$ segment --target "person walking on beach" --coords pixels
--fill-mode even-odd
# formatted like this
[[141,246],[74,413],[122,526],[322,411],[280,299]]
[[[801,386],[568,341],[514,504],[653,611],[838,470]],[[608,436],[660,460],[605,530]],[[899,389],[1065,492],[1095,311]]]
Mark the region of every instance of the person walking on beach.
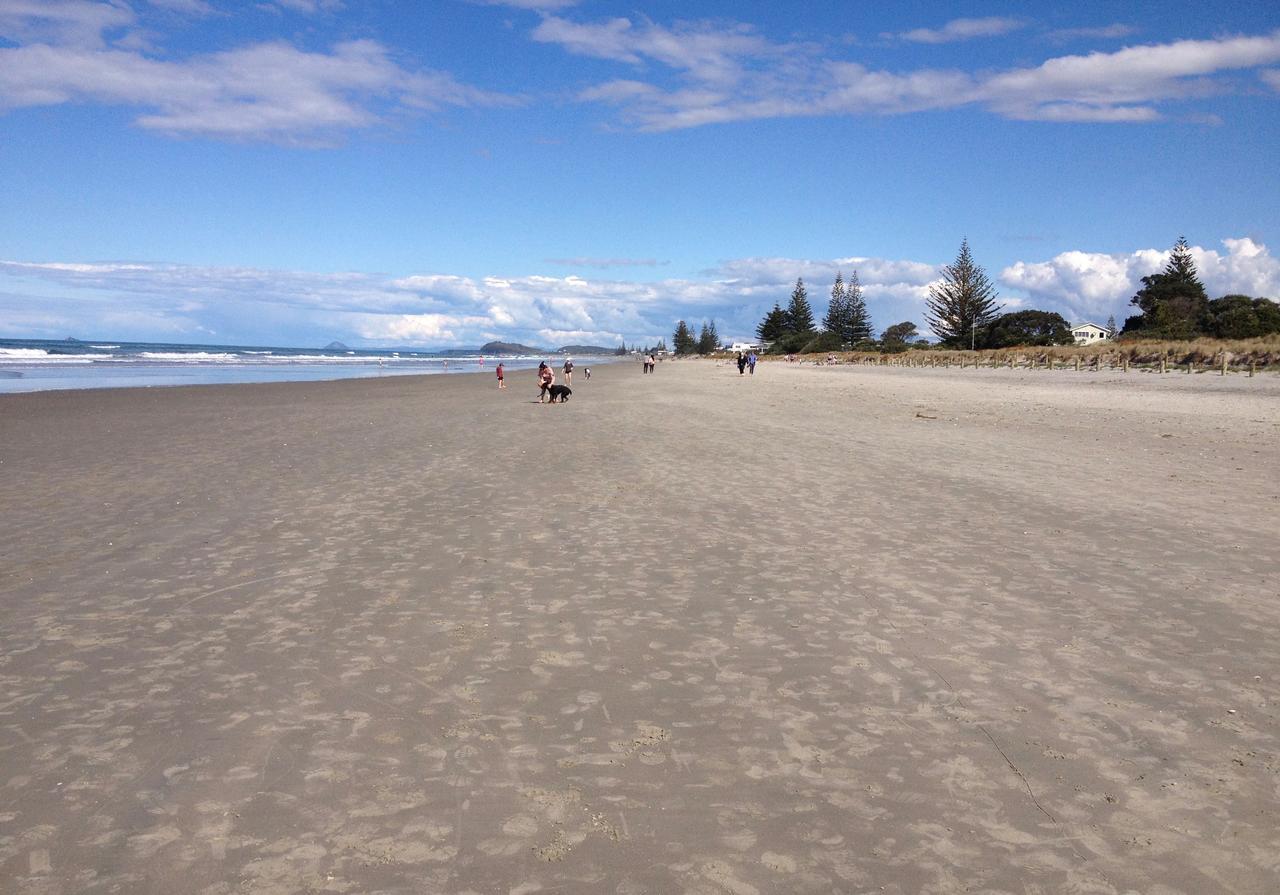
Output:
[[551,367],[544,362],[541,361],[538,372],[538,377],[541,390],[540,393],[539,403],[544,403],[551,387],[555,383],[554,373]]
[[744,374],[747,360],[744,354],[739,350],[736,355],[736,362],[740,376]]
[[496,368],[496,372],[497,384],[499,389],[505,389],[504,372],[504,364],[500,361]]
[[654,373],[656,369],[656,365],[657,361],[654,354],[650,353],[648,356],[648,365],[650,373]]
[[754,375],[757,362],[757,357],[754,351],[750,351],[747,357],[747,363],[751,375]]
[[574,368],[574,366],[572,358],[567,358],[563,366],[563,371],[566,385],[571,387],[572,381],[572,375]]

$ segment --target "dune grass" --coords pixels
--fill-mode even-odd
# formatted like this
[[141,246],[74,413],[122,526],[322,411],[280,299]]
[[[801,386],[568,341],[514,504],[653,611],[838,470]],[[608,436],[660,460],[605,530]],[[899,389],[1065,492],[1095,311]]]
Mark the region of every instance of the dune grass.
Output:
[[[924,366],[956,366],[1075,367],[1078,361],[1082,368],[1147,367],[1195,365],[1205,367],[1220,367],[1225,356],[1230,369],[1280,368],[1280,334],[1243,340],[1225,340],[1206,338],[1184,341],[1136,340],[1122,339],[1080,346],[1028,346],[971,351],[930,348],[914,348],[900,353],[856,352],[835,352],[834,357],[840,363]],[[806,361],[825,361],[828,353],[794,356]],[[780,360],[775,354],[770,360]]]

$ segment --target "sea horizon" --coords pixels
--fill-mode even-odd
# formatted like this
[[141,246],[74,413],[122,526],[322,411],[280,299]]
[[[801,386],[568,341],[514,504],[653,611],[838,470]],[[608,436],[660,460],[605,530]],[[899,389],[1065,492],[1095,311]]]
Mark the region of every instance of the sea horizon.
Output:
[[[153,387],[241,383],[330,380],[389,376],[451,374],[491,371],[499,361],[511,370],[534,369],[542,359],[566,357],[557,351],[515,355],[484,354],[478,349],[354,348],[346,346],[327,348],[206,343],[138,342],[125,340],[68,338],[62,339],[0,339],[0,394],[23,393],[52,390]],[[612,355],[580,355],[598,364],[616,360]]]

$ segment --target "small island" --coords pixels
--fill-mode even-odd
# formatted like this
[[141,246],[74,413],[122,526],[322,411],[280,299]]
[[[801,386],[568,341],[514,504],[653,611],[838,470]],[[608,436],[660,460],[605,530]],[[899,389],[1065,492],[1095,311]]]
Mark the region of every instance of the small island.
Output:
[[353,350],[340,341],[335,340],[327,344],[322,350],[344,350],[342,351]]
[[478,348],[479,354],[496,355],[535,355],[552,353],[545,349],[525,345],[518,343],[511,343],[499,341],[491,341]]

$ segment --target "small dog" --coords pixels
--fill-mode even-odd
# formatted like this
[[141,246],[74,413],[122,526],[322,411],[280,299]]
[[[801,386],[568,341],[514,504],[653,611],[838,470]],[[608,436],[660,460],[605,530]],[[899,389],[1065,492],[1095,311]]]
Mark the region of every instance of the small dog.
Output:
[[562,403],[566,402],[572,394],[572,389],[566,385],[551,385],[548,391],[550,398],[550,403],[556,403],[557,399]]

